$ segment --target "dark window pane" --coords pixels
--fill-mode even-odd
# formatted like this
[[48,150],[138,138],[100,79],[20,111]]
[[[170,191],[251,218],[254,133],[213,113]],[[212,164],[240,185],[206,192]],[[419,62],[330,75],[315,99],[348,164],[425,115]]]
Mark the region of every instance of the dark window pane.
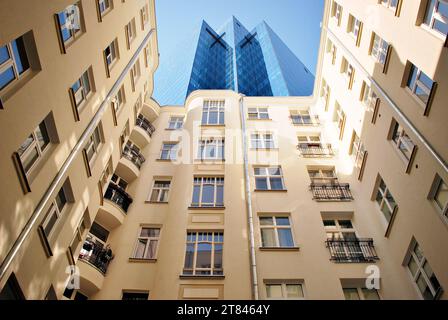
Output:
[[212,247],[210,243],[198,243],[197,249],[197,253],[196,268],[210,268],[211,266],[211,251]]
[[17,67],[17,70],[19,74],[21,74],[29,68],[29,64],[22,36],[12,42],[11,44],[12,44],[13,53]]

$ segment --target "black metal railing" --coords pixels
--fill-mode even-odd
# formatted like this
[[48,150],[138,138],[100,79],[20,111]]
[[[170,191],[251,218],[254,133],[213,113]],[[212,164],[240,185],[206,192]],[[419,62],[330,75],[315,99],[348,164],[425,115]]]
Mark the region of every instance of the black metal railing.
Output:
[[136,125],[146,131],[150,138],[152,135],[155,131],[155,127],[145,118],[140,114],[136,120]]
[[343,183],[333,182],[331,183],[313,183],[309,186],[313,194],[313,200],[324,201],[349,201],[354,199],[351,193],[349,183]]
[[297,147],[303,156],[306,157],[322,156],[324,157],[329,156],[333,156],[334,155],[331,144],[311,143],[299,143]]
[[132,199],[123,189],[111,182],[108,187],[105,193],[104,198],[109,200],[113,202],[122,208],[125,213],[126,213],[129,207],[133,200]]
[[87,241],[83,245],[83,247],[80,253],[79,258],[80,259],[87,262],[92,265],[105,275],[111,260],[113,259],[112,250],[96,243]]
[[373,243],[373,239],[369,238],[363,239],[353,238],[355,239],[330,239],[326,241],[326,247],[329,249],[331,257],[330,260],[335,262],[342,263],[352,263],[373,262],[379,260]]
[[140,152],[127,146],[126,145],[122,153],[122,155],[123,157],[129,160],[133,163],[140,169],[142,165],[145,161],[145,158],[142,156]]

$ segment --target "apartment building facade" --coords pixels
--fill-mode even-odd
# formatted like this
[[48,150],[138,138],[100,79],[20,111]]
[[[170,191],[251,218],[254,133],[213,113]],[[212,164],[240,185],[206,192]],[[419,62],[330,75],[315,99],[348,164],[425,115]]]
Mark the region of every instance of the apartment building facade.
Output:
[[[43,268],[36,271],[34,266],[52,262],[56,255],[67,265],[66,249],[71,240],[68,234],[50,247],[54,257],[23,254],[1,281],[2,293],[14,291],[18,283],[27,298],[41,299],[47,293],[50,276],[59,279],[55,294],[58,299],[416,299],[446,299],[448,256],[445,246],[448,240],[447,199],[448,175],[444,140],[447,131],[441,123],[446,117],[447,62],[445,1],[340,0],[326,1],[314,95],[309,97],[246,97],[229,90],[200,90],[190,93],[183,106],[165,106],[160,109],[152,99],[144,100],[140,117],[128,108],[129,120],[148,128],[145,134],[140,125],[126,130],[126,116],[120,130],[105,131],[114,140],[107,145],[114,150],[111,166],[107,166],[109,155],[97,157],[105,162],[90,171],[96,179],[86,177],[86,166],[82,155],[70,181],[72,190],[76,179],[90,180],[89,190],[72,192],[75,199],[80,199],[80,216],[87,206],[91,224],[80,233],[78,245],[71,250],[76,277]],[[26,197],[9,187],[11,205],[24,202],[15,212],[22,212]],[[37,253],[45,250],[36,229],[29,242]],[[20,186],[17,174],[11,169],[11,180]],[[74,221],[62,223],[65,229],[78,224]],[[71,290],[69,283],[80,279],[77,288]],[[108,126],[115,128],[111,110]]]

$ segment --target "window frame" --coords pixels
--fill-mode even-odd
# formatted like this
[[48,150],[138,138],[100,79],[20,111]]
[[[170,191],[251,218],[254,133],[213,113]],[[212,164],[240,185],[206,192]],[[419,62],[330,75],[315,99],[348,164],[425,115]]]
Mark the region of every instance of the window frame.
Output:
[[[81,37],[85,31],[83,13],[81,0],[76,2],[71,4],[66,7],[61,11],[55,14],[55,18],[58,29],[58,33],[61,45],[62,53],[66,53],[67,48],[74,43],[77,39]],[[73,22],[69,22],[67,11],[73,7],[77,7],[76,8],[78,15],[78,21],[79,29],[75,30],[72,26],[73,26]],[[69,39],[64,40],[63,30],[65,29],[69,32]],[[60,16],[62,14],[64,14],[65,22],[63,25]]]
[[180,130],[183,128],[184,122],[184,116],[170,116],[168,124],[168,130]]
[[[179,142],[162,142],[162,146],[159,160],[177,160],[177,154],[179,146]],[[163,156],[165,151],[167,156],[165,157]],[[166,147],[169,146],[173,146],[169,148]],[[174,151],[174,155],[173,157],[173,153]]]
[[[197,160],[205,161],[210,160],[219,160],[223,161],[225,158],[225,137],[204,137],[199,139],[198,143],[197,156]],[[207,156],[207,148],[213,148],[215,156],[211,157]]]
[[[440,192],[440,190],[446,190],[445,193],[448,193],[448,184],[440,175],[436,173],[429,193],[427,199],[431,201],[434,207],[440,215],[443,221],[448,225],[448,199],[445,204],[440,203],[437,199],[438,196]],[[444,185],[445,189],[441,189]]]
[[[283,171],[281,166],[254,166],[253,169],[255,191],[285,191],[287,190],[285,185]],[[271,182],[271,178],[280,178],[281,180],[282,188],[280,189],[272,189]],[[258,179],[262,179],[266,181],[266,189],[263,189],[257,188],[257,181]],[[276,175],[270,173],[270,169],[272,169],[279,170],[280,174],[274,174]],[[256,173],[257,168],[259,170],[264,169],[265,174],[256,174]]]
[[[193,180],[192,201],[190,207],[195,208],[224,208],[224,185],[225,180],[223,176],[195,176]],[[213,185],[213,202],[203,202],[203,197],[204,185]],[[198,203],[193,202],[195,197],[195,191],[196,187],[199,187],[198,199]],[[221,196],[223,203],[217,203],[219,190],[220,188],[222,191],[222,196]]]
[[[182,271],[183,276],[224,276],[224,230],[187,230],[186,242],[184,260]],[[206,243],[211,244],[210,257],[210,268],[205,268],[197,267],[197,262],[198,245],[201,243]],[[193,245],[193,251],[192,264],[191,268],[186,268],[187,258],[187,250],[189,245]],[[215,268],[216,250],[216,245],[221,245],[221,268]],[[203,274],[197,274],[198,271],[211,272]],[[207,239],[210,233],[211,235],[211,241]],[[185,273],[186,270],[191,270],[191,273]],[[203,236],[200,241],[199,235]],[[206,235],[206,239],[203,238],[204,234]],[[194,235],[194,241],[193,239],[192,235]],[[217,237],[218,241],[215,241]]]
[[352,290],[356,289],[358,297],[357,301],[358,300],[375,300],[373,299],[366,299],[365,295],[364,290],[374,290],[379,298],[376,300],[381,300],[381,296],[379,294],[378,290],[374,288],[373,289],[369,289],[364,287],[358,286],[345,286],[341,289],[343,289],[345,300],[354,300],[352,299],[347,299],[346,295],[345,294],[345,290]]
[[[281,281],[270,281],[265,283],[266,300],[305,300],[305,291],[304,284],[303,282]],[[293,286],[291,285],[298,286],[299,286],[302,293],[302,297],[288,297],[287,285],[288,286]],[[268,286],[281,286],[282,296],[281,298],[271,297],[269,297],[268,292]]]
[[250,137],[251,149],[264,149],[268,150],[272,149],[276,149],[276,145],[274,135],[272,132],[254,132],[250,134]]
[[[424,108],[424,114],[426,117],[429,113],[429,110],[437,88],[437,83],[419,68],[415,65],[412,62],[408,61],[405,73],[404,82],[404,86],[406,90],[417,102],[420,105]],[[431,88],[428,87],[419,79],[423,76],[428,78],[432,83]],[[418,88],[425,93],[428,98],[423,101],[417,93]],[[415,71],[415,76],[413,75]]]
[[[389,188],[382,177],[379,174],[378,176],[373,195],[373,199],[376,203],[378,208],[381,213],[381,217],[383,218],[387,225],[386,236],[389,234],[390,228],[393,223],[396,213],[398,209],[398,204]],[[387,217],[382,209],[384,205],[385,205],[390,213],[390,218]],[[395,205],[393,206],[390,204],[387,195],[389,195]],[[384,186],[384,191],[381,187],[382,183]],[[380,196],[381,200],[379,202],[378,198]]]
[[[0,88],[0,92],[6,91],[13,85],[31,73],[32,68],[30,59],[26,44],[26,40],[24,38],[25,34],[7,43],[1,47],[5,47],[8,53],[9,58],[3,62],[0,66],[0,74],[5,73],[11,68],[15,77],[8,82],[4,84],[3,88]],[[16,57],[14,53],[15,52],[13,42],[16,44],[17,52],[22,59],[24,54],[26,57],[26,62],[21,60],[20,65],[25,69],[19,72],[18,63]],[[17,45],[17,41],[20,41],[24,47]],[[25,52],[19,52],[19,48],[23,48]]]
[[[271,120],[269,113],[269,108],[267,107],[248,107],[247,116],[248,120]],[[262,115],[264,115],[267,117],[262,117]]]
[[[436,21],[437,21],[448,26],[448,16],[446,17],[438,11],[437,11],[439,7],[440,3],[442,3],[448,6],[448,2],[443,0],[435,0],[435,4],[434,4],[432,12],[429,12],[430,7],[432,2],[432,0],[428,0],[427,2],[426,0],[426,7],[424,10],[422,25],[423,26],[431,32],[432,32],[447,39],[448,35],[448,34],[444,34],[443,32],[438,29],[434,28]],[[429,25],[427,22],[428,18],[430,18]],[[447,18],[447,21],[442,21]]]
[[[417,148],[416,144],[413,141],[404,128],[399,122],[394,119],[392,119],[390,130],[389,134],[388,139],[403,161],[406,165],[406,173],[409,173],[411,168],[412,164]],[[408,153],[408,155],[402,150],[406,149]],[[403,145],[404,149],[401,147]]]
[[376,33],[372,31],[372,42],[370,50],[370,54],[376,63],[378,63],[384,66],[387,64],[388,60],[388,55],[390,48],[390,44],[381,37]]
[[[131,258],[129,259],[134,260],[157,260],[161,236],[162,228],[159,226],[153,226],[141,225],[138,230],[137,239],[135,243]],[[138,257],[137,254],[138,246],[139,242],[142,238],[142,240],[147,240],[143,253],[142,257]],[[143,229],[147,229],[158,230],[158,235],[156,236],[142,236],[142,233]],[[156,241],[157,243],[155,249],[154,255],[148,258],[147,255],[152,241]]]
[[[156,203],[168,203],[170,194],[171,184],[172,180],[167,178],[155,178],[154,180],[152,189],[148,199],[149,202]],[[165,199],[166,197],[166,201],[162,201],[161,194],[166,194]],[[162,183],[168,183],[168,186],[157,186],[155,185],[160,184]],[[157,192],[157,196],[155,201],[153,198],[154,198],[154,193]]]
[[[107,14],[113,10],[114,6],[113,0],[96,0],[97,9],[98,11],[99,21],[102,22],[102,20]],[[102,10],[102,4],[104,4],[104,10]]]
[[127,46],[128,49],[130,49],[133,43],[137,37],[137,30],[135,20],[135,18],[132,18],[125,26],[125,31]]
[[[225,100],[204,100],[202,108],[202,110],[201,125],[206,126],[221,126],[225,125]],[[212,123],[210,120],[210,114],[216,112],[216,123]],[[205,115],[205,120],[204,118]]]
[[[48,240],[53,238],[58,225],[60,223],[61,219],[68,210],[69,204],[69,200],[70,196],[69,194],[68,187],[65,182],[63,186],[59,190],[51,202],[44,219],[41,223],[43,233]],[[57,199],[60,197],[61,191],[63,195],[64,201],[62,208],[59,208],[58,201]],[[55,219],[48,233],[47,233],[46,229],[51,221],[54,216]]]
[[[258,217],[260,239],[260,249],[280,249],[297,248],[296,242],[293,230],[292,220],[290,215],[286,214],[274,214],[270,215],[264,214]],[[274,233],[274,241],[276,243],[272,246],[265,246],[263,243],[263,234],[262,229],[272,229]],[[279,229],[284,229],[289,231],[292,241],[292,245],[290,246],[280,245]],[[277,225],[277,218],[287,218],[289,225]],[[261,218],[271,218],[272,224],[266,225],[261,224]]]

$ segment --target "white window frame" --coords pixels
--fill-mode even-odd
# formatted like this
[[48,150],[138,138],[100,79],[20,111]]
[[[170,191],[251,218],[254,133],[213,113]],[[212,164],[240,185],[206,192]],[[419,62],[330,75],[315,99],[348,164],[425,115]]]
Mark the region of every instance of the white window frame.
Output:
[[[260,239],[260,248],[292,248],[296,247],[296,243],[293,230],[291,218],[289,215],[274,214],[276,215],[259,215]],[[290,231],[292,242],[292,246],[280,246],[280,243],[278,231],[280,229],[286,229]],[[273,229],[275,237],[274,238],[275,242],[274,246],[264,246],[263,243],[262,229]],[[276,219],[277,218],[287,218],[289,223],[288,225],[278,225]],[[272,218],[272,224],[266,225],[261,224],[261,218]]]
[[248,110],[248,119],[251,120],[270,120],[269,111],[268,107],[249,107]]
[[[61,11],[57,15],[58,23],[60,28],[58,31],[61,36],[61,40],[64,46],[66,46],[74,42],[83,33],[82,26],[82,15],[79,1],[68,6]],[[66,29],[70,35],[69,39],[63,40],[63,30]],[[65,14],[65,24],[61,24],[59,17],[60,14]]]
[[[79,77],[71,87],[73,91],[73,96],[75,105],[78,110],[81,110],[84,105],[92,93],[93,87],[93,82],[91,78],[91,73],[89,68],[82,74],[80,78]],[[76,92],[73,88],[73,87],[78,81],[80,85]]]
[[[210,276],[223,275],[224,263],[224,255],[223,251],[224,247],[224,233],[221,229],[221,231],[187,231],[186,245],[185,250],[184,265],[182,270],[184,275],[189,275],[193,276],[202,275]],[[197,267],[197,260],[198,244],[201,243],[206,243],[211,244],[210,264],[210,268],[203,268]],[[187,248],[189,244],[194,244],[193,262],[192,268],[185,268]],[[222,247],[221,254],[221,268],[215,268],[216,245],[220,245]],[[189,234],[194,235],[194,241],[190,239],[192,239]],[[185,270],[191,271],[191,273],[185,273]],[[197,273],[201,271],[210,273]],[[208,239],[210,234],[211,241]],[[218,241],[215,239],[218,238]]]
[[362,90],[361,100],[364,105],[373,109],[375,107],[378,97],[377,95],[370,85],[368,85],[366,81],[363,81]]
[[[100,151],[103,144],[102,131],[100,124],[94,129],[94,130],[85,146],[84,149],[86,153],[87,159],[90,165],[94,162]],[[90,160],[89,157],[89,153],[91,149],[93,152],[90,157]]]
[[21,41],[25,42],[25,41],[22,34],[22,36],[17,38],[10,42],[4,45],[8,51],[9,59],[7,59],[4,63],[0,65],[0,74],[5,73],[8,69],[12,68],[13,69],[14,77],[9,83],[5,84],[4,88],[0,89],[0,91],[6,90],[10,86],[23,78],[29,73],[31,69],[31,65],[26,51],[25,49],[25,53],[27,56],[27,60],[28,68],[23,70],[21,74],[18,71],[17,62],[15,58],[12,43],[13,41],[17,41],[21,38],[20,42]]
[[333,17],[337,20],[337,24],[340,25],[341,20],[342,16],[342,10],[343,10],[342,6],[335,1],[333,1],[332,8],[332,17]]
[[134,64],[131,68],[130,72],[131,76],[133,91],[137,90],[136,89],[136,85],[141,76],[140,62],[139,59],[137,59]]
[[[154,179],[152,191],[151,192],[148,201],[153,202],[166,203],[170,200],[169,199],[171,184],[171,180],[169,179]],[[166,200],[162,201],[162,194],[166,194]],[[157,185],[161,183],[166,183],[169,185],[159,186]],[[153,196],[156,191],[157,195],[155,200],[154,201]]]
[[[309,177],[310,177],[311,183],[315,183],[330,184],[337,183],[338,179],[337,175],[334,168],[332,167],[317,167],[315,168],[309,168],[307,169]],[[331,175],[327,174],[331,172]]]
[[125,30],[127,42],[128,48],[129,50],[133,42],[136,38],[137,36],[136,29],[135,18],[132,18],[130,22],[127,25],[126,23]]
[[[45,217],[41,225],[44,234],[48,239],[52,238],[57,225],[60,221],[61,218],[67,210],[69,199],[68,191],[65,183],[60,189],[52,201]],[[57,199],[59,196],[60,192],[62,192],[64,196],[64,202],[62,208],[58,208]],[[54,216],[55,218],[54,222],[48,234],[45,229],[49,226],[48,225]]]
[[[224,125],[225,123],[225,100],[204,100],[203,104],[202,115],[202,125]],[[216,116],[217,121],[216,123],[212,123],[210,117],[210,113],[212,112],[216,112],[217,114],[217,118]],[[204,114],[206,114],[206,120],[204,123]]]
[[[97,0],[98,9],[101,17],[103,17],[109,12],[113,9],[113,0]],[[104,10],[102,10],[102,6],[104,6]]]
[[366,149],[360,138],[354,130],[353,132],[353,136],[351,146],[351,155],[355,165],[355,167],[360,168],[361,168],[366,152]]
[[112,99],[112,104],[114,108],[116,113],[120,110],[125,103],[125,91],[124,86],[123,84]]
[[[433,30],[439,34],[440,34],[446,37],[448,35],[443,33],[437,29],[434,28],[436,20],[441,23],[446,24],[448,24],[448,17],[441,14],[438,10],[440,3],[442,3],[446,5],[448,5],[448,1],[446,0],[436,0],[436,2],[432,11],[433,12],[428,11],[431,0],[428,0],[427,5],[425,9],[425,13],[423,21],[423,25],[427,26],[430,30]],[[430,15],[430,21],[428,25],[426,22],[427,18],[428,20],[428,15]]]
[[[265,283],[266,297],[266,299],[271,300],[304,300],[305,298],[305,293],[304,284],[302,283],[292,282],[288,282],[282,281],[284,282],[276,282],[278,281],[273,282],[269,281],[269,282]],[[281,286],[282,297],[281,298],[273,297],[269,297],[268,294],[268,286]],[[302,297],[288,297],[288,295],[287,286],[296,286],[300,287],[300,291],[302,292]]]
[[[405,162],[408,163],[412,160],[413,153],[414,151],[415,145],[412,140],[406,132],[404,128],[395,120],[392,121],[390,139],[391,143],[392,143],[402,157]],[[406,149],[407,153],[403,151]]]
[[[177,155],[179,144],[178,142],[164,142],[163,141],[160,155],[160,159],[163,160],[175,160],[177,159]],[[165,151],[168,152],[167,155],[167,157],[163,157],[163,155]],[[172,147],[167,147],[170,146]]]
[[[201,138],[198,143],[198,147],[197,158],[200,160],[224,160],[225,154],[225,139],[222,137],[212,137],[208,138]],[[215,156],[213,157],[209,157],[208,155],[207,148],[214,148],[214,152]],[[202,148],[202,153],[201,151]],[[221,152],[221,157],[220,155]]]
[[[377,204],[379,209],[387,223],[387,225],[391,223],[396,210],[397,210],[398,206],[398,205],[390,190],[384,181],[380,176],[380,180],[376,188],[376,193],[375,191],[374,199]],[[390,211],[390,217],[386,217],[386,216],[382,210],[383,206],[387,206],[388,211]],[[390,196],[395,203],[396,204],[392,206],[388,199],[388,195]],[[381,181],[384,186],[384,189],[381,188]],[[378,201],[378,199],[378,194],[382,200]]]
[[179,130],[183,128],[184,120],[184,116],[170,116],[168,127],[169,130]]
[[254,149],[275,149],[276,147],[274,136],[274,134],[270,132],[266,132],[262,133],[263,132],[255,132],[250,135],[251,144],[251,148]]
[[[263,166],[254,166],[254,173],[255,187],[257,179],[262,179],[266,180],[266,184],[267,188],[265,189],[255,189],[258,190],[270,191],[273,190],[286,190],[283,174],[282,167],[280,166],[271,166],[267,167]],[[272,189],[270,178],[280,178],[281,180],[282,185],[282,189]],[[279,170],[280,174],[271,174],[269,169],[272,169]],[[264,174],[256,174],[256,169],[264,171]]]
[[383,65],[386,63],[388,50],[389,48],[389,43],[383,39],[377,34],[374,31],[372,34],[372,42],[371,55],[377,63]]
[[[358,287],[352,286],[345,286],[343,287],[343,291],[346,290],[356,290],[359,300],[367,300],[365,297],[364,290],[375,290],[376,293],[378,297],[378,300],[381,300],[381,298],[377,290],[373,288],[374,289],[369,289],[362,287],[356,286]],[[344,291],[344,295],[345,297],[345,293]],[[372,300],[374,299],[370,299],[368,300]]]
[[[193,186],[192,202],[194,198],[194,190],[196,186],[199,186],[198,203],[192,203],[191,207],[223,207],[225,203],[219,204],[217,203],[218,195],[218,186],[222,186],[222,198],[224,203],[224,177],[214,177],[200,176],[202,177],[196,176],[198,177],[194,177]],[[213,198],[213,202],[207,203],[203,202],[202,199],[204,185],[213,185],[214,193]]]
[[141,29],[144,30],[146,25],[148,24],[149,20],[149,12],[148,5],[145,4],[140,10],[141,22]]
[[[410,70],[406,85],[407,87],[410,91],[413,96],[426,105],[429,103],[429,99],[431,92],[435,82],[419,68],[413,64],[412,63]],[[432,84],[431,88],[427,87],[419,78],[423,75],[422,74],[429,78],[433,83]],[[428,99],[425,101],[421,99],[419,95],[416,94],[418,88],[419,88],[427,95]],[[415,79],[413,83],[409,84],[409,82],[412,78],[414,72],[414,70],[416,74]]]
[[348,32],[355,37],[356,40],[358,36],[361,28],[362,22],[358,19],[352,15],[350,13],[348,24]]
[[[393,10],[395,13],[398,8],[401,0],[380,0],[380,3],[387,8]],[[393,2],[396,1],[396,3],[394,6]]]
[[[117,39],[114,39],[106,48],[104,51],[104,54],[107,67],[109,72],[118,60],[119,58],[118,43]],[[106,52],[109,48],[109,54],[106,54]],[[110,63],[109,61],[110,58]]]
[[[160,241],[161,233],[161,228],[159,227],[146,226],[142,226],[139,228],[139,232],[137,236],[137,240],[135,245],[131,259],[148,260],[153,260],[157,259]],[[138,245],[140,240],[146,240],[145,248],[142,257],[138,257],[137,254]],[[141,236],[143,229],[149,229],[158,230],[158,235],[156,236]],[[146,257],[148,253],[148,251],[151,246],[150,244],[154,241],[157,242],[156,248],[155,249],[154,256],[150,257]]]
[[318,123],[317,118],[318,120],[317,116],[311,114],[309,110],[294,110],[290,112],[290,114],[291,120],[293,125],[317,125]]
[[446,203],[442,203],[437,199],[442,189],[446,195],[448,192],[448,183],[447,183],[437,174],[436,174],[429,194],[428,199],[432,201],[435,207],[440,214],[444,222],[448,224],[448,201],[447,199]]

